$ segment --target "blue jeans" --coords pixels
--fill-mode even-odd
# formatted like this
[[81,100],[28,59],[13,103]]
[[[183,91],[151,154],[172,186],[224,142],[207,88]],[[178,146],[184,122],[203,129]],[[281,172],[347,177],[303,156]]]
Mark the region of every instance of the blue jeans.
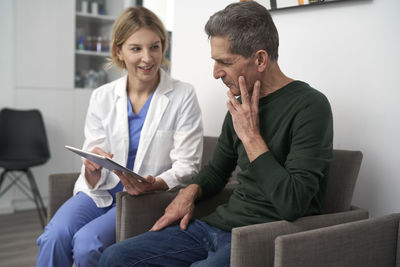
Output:
[[110,207],[102,208],[98,208],[92,199],[84,193],[80,192],[65,202],[56,213],[49,223],[45,228],[44,233],[38,238],[36,242],[39,247],[39,251],[36,263],[38,267],[48,267],[52,266],[63,267],[71,267],[74,260],[77,267],[82,266],[87,267],[94,266],[98,266],[98,262],[104,249],[115,242],[115,194],[123,188],[120,182],[115,188],[109,191],[113,197],[113,203]]
[[115,244],[107,248],[102,255],[99,266],[105,267],[130,266],[194,266],[198,267],[203,266],[230,266],[231,233],[219,229],[199,220],[194,220],[189,225],[187,230],[181,230],[179,225],[170,226],[158,232],[150,231]]

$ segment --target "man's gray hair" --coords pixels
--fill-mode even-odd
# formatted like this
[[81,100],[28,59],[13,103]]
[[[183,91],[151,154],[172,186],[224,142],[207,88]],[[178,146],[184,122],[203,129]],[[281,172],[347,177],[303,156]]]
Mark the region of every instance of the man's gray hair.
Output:
[[248,58],[252,56],[259,50],[265,50],[268,54],[270,60],[277,61],[278,57],[279,36],[276,28],[271,16],[265,7],[253,1],[248,2],[239,2],[228,5],[226,8],[217,12],[211,16],[205,26],[205,31],[209,38],[214,37],[223,37],[228,36],[230,43],[230,52],[234,54],[238,54]]

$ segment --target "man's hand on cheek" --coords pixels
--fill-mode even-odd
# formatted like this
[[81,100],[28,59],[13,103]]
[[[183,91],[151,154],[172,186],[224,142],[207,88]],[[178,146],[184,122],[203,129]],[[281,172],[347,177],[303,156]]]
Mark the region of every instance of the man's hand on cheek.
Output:
[[259,125],[258,107],[260,91],[260,81],[256,81],[253,87],[251,99],[247,88],[244,77],[240,75],[239,80],[239,84],[242,102],[241,104],[229,90],[228,93],[228,99],[227,106],[232,118],[233,125],[236,133],[242,142],[245,148],[250,161],[251,162],[261,154],[269,150],[260,134]]
[[228,90],[228,99],[227,106],[229,111],[232,116],[233,123],[236,133],[242,142],[250,138],[254,135],[259,134],[259,128],[258,107],[260,87],[260,82],[258,81],[254,84],[253,93],[251,99],[250,99],[248,90],[246,86],[245,80],[243,76],[239,76],[239,85],[241,96],[242,103],[240,103],[232,93]]

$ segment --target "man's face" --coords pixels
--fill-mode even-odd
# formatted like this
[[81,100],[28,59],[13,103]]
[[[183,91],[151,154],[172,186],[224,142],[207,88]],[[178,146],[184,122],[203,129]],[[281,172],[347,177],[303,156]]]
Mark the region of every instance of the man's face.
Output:
[[254,83],[257,79],[258,72],[256,71],[256,67],[254,63],[253,57],[247,59],[240,55],[232,54],[229,50],[230,43],[229,42],[228,37],[211,37],[210,41],[211,47],[211,58],[215,60],[214,66],[213,75],[215,79],[221,78],[224,83],[235,96],[240,96],[240,90],[238,80],[238,76],[244,76],[246,81],[246,85],[249,92],[251,94],[253,87]]

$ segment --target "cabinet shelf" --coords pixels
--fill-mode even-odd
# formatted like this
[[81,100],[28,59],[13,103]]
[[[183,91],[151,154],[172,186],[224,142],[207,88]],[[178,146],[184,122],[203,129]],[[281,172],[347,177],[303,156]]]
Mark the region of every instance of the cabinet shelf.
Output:
[[104,21],[102,22],[113,23],[116,19],[116,17],[115,16],[105,15],[95,15],[87,13],[77,12],[76,11],[76,15],[78,19],[87,20]]
[[[115,68],[104,68],[109,63],[108,59],[111,58],[110,47],[110,40],[114,23],[123,10],[128,6],[142,5],[142,0],[107,0],[99,1],[75,0],[75,11],[74,15],[75,23],[75,46],[73,51],[75,60],[74,79],[74,88],[95,88],[105,83],[113,81],[121,76],[121,72]],[[98,10],[100,13],[93,14],[93,4],[98,2]],[[88,6],[82,9],[83,3]],[[88,12],[80,12],[85,9]]]
[[108,52],[101,52],[86,50],[75,50],[75,54],[80,55],[87,56],[104,57],[111,57],[111,54]]

